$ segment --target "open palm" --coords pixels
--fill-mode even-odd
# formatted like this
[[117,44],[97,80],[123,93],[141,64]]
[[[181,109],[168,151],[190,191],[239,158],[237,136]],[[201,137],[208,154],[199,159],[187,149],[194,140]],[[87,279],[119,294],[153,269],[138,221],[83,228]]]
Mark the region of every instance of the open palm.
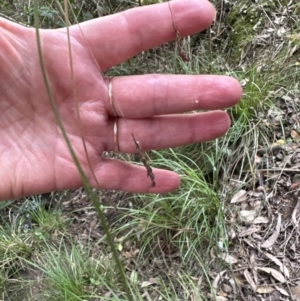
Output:
[[[106,189],[115,189],[136,192],[144,192],[163,193],[177,188],[180,182],[178,175],[170,171],[162,170],[154,170],[157,185],[150,189],[150,181],[144,168],[113,159],[102,159],[102,152],[114,149],[114,129],[115,117],[110,102],[108,90],[108,79],[103,77],[101,72],[131,57],[140,52],[175,38],[175,34],[169,6],[165,3],[131,10],[118,14],[94,20],[70,27],[71,48],[69,48],[67,30],[40,30],[42,49],[46,72],[52,93],[68,136],[84,170],[93,186]],[[82,182],[56,121],[43,80],[37,48],[35,29],[23,27],[0,18],[0,155],[0,199],[6,199],[55,190],[80,187]],[[152,74],[141,76],[115,77],[112,81],[112,87],[118,119],[118,138],[120,150],[124,152],[136,152],[136,147],[129,131],[133,131],[143,150],[164,148],[213,139],[225,133],[230,125],[229,118],[225,112],[216,110],[236,104],[242,92],[239,85],[234,79],[223,76],[181,76]],[[214,10],[208,2],[199,0],[176,0],[170,5],[177,28],[182,36],[193,34],[207,27],[214,19]],[[213,109],[214,111],[204,113],[179,115],[179,113],[197,109]],[[82,134],[86,143],[87,151],[97,182],[93,178],[83,146]],[[77,112],[77,104],[80,112],[80,121]]]

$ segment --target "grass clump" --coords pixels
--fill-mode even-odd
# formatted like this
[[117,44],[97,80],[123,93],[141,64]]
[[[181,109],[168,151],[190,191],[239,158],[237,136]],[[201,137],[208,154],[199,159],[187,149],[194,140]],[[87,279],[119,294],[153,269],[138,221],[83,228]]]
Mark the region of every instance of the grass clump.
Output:
[[240,82],[243,88],[243,97],[241,101],[235,106],[231,110],[232,116],[234,119],[234,121],[238,121],[245,125],[251,121],[256,115],[258,111],[263,111],[269,109],[272,105],[270,98],[270,92],[274,86],[275,83],[273,83],[269,80],[266,79],[266,74],[258,71],[256,66],[251,66],[247,71],[243,71],[235,72],[235,76]]
[[[123,237],[123,244],[133,245],[137,252],[137,265],[144,265],[151,257],[165,258],[164,262],[154,269],[159,273],[166,273],[166,277],[176,278],[177,272],[190,271],[190,276],[199,277],[205,275],[205,267],[208,263],[209,254],[219,243],[226,249],[226,236],[225,223],[222,212],[223,205],[220,197],[216,192],[215,188],[218,184],[210,181],[201,170],[201,166],[191,159],[178,151],[170,150],[161,152],[154,152],[151,162],[154,166],[162,168],[169,168],[176,171],[182,177],[182,183],[179,189],[174,193],[166,195],[155,195],[141,196],[134,202],[140,202],[135,209],[128,210],[120,227],[116,229],[116,237]],[[177,268],[173,272],[171,258],[175,258]],[[173,297],[177,296],[178,291],[173,290]],[[215,169],[212,163],[211,170]]]
[[8,275],[9,274],[13,273],[23,266],[23,259],[30,257],[34,250],[32,238],[30,234],[25,232],[22,227],[23,219],[18,216],[14,217],[10,216],[11,220],[4,225],[0,225],[0,266],[3,270],[2,271],[6,270]]
[[41,257],[39,264],[36,268],[41,269],[43,273],[43,291],[42,296],[43,300],[55,301],[61,300],[63,295],[65,300],[71,301],[88,299],[91,300],[96,299],[99,295],[103,296],[103,300],[107,300],[104,295],[110,296],[113,290],[117,290],[118,276],[111,264],[111,259],[105,256],[101,252],[91,255],[91,250],[87,250],[74,245],[67,246],[63,241],[58,248],[49,245],[43,250],[46,254]]
[[28,213],[31,220],[35,225],[35,229],[34,234],[37,240],[51,238],[54,232],[57,235],[64,233],[67,229],[67,224],[65,220],[63,220],[62,211],[59,209],[55,209],[50,211],[45,208],[46,207],[42,205]]

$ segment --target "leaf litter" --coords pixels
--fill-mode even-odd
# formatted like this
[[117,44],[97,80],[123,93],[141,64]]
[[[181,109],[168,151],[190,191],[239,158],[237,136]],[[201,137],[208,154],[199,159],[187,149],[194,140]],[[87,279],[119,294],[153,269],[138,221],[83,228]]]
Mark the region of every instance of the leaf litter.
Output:
[[[257,116],[268,135],[269,146],[259,142],[250,151],[252,159],[250,167],[232,173],[229,190],[233,191],[231,199],[225,201],[224,211],[227,222],[227,232],[230,238],[229,256],[237,259],[231,262],[227,261],[227,269],[222,268],[221,274],[211,269],[211,275],[214,275],[213,290],[222,300],[259,300],[264,301],[295,300],[300,301],[300,271],[299,267],[300,253],[299,232],[300,220],[300,103],[299,83],[295,82],[294,90],[284,87],[279,87],[276,91],[269,91],[275,105],[264,112],[258,112]],[[300,44],[299,39],[299,32],[291,34],[293,30],[288,19],[294,14],[296,2],[291,0],[283,6],[270,5],[272,9],[265,3],[253,1],[250,6],[267,11],[264,19],[255,24],[255,33],[251,40],[247,41],[247,48],[238,61],[245,69],[259,57],[261,69],[268,65],[273,54],[285,45],[287,52],[284,62],[291,65],[298,66]],[[232,1],[231,5],[238,5],[242,14],[246,9],[241,2]],[[231,289],[224,290],[224,285],[230,285]],[[291,47],[291,40],[298,41]],[[298,51],[298,58],[294,57]],[[247,85],[247,79],[243,85]]]

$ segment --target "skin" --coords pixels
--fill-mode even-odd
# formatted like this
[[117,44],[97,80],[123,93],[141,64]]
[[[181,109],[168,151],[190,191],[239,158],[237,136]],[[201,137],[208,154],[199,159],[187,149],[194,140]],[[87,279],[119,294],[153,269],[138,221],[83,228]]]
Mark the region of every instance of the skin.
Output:
[[[110,103],[108,89],[108,79],[102,77],[101,72],[147,49],[175,39],[175,33],[168,3],[133,9],[114,15],[93,20],[70,27],[72,62],[74,74],[73,83],[69,57],[69,49],[66,29],[52,30],[40,30],[44,60],[50,87],[68,135],[83,168],[93,187],[138,192],[164,193],[176,189],[180,183],[180,177],[172,171],[153,169],[155,176],[156,186],[152,189],[144,167],[136,166],[114,159],[102,159],[102,152],[114,150],[114,125],[115,119]],[[39,58],[37,52],[35,29],[21,26],[0,18],[0,155],[0,200],[6,200],[43,192],[81,187],[82,182],[57,125],[42,78]],[[136,153],[136,147],[130,135],[131,129],[143,150],[160,149],[215,139],[225,133],[231,124],[228,115],[220,110],[236,104],[241,96],[241,88],[238,82],[232,78],[224,76],[204,75],[191,76],[150,74],[142,76],[114,77],[112,83],[112,88],[115,106],[118,116],[118,139],[121,152]],[[174,0],[170,4],[175,24],[182,37],[199,32],[211,24],[215,15],[214,8],[206,0]],[[94,180],[85,155],[80,132],[80,123],[82,128],[89,156],[98,184]],[[184,112],[201,109],[212,110],[206,113],[180,114]],[[81,123],[77,119],[75,97],[78,102],[81,116]]]

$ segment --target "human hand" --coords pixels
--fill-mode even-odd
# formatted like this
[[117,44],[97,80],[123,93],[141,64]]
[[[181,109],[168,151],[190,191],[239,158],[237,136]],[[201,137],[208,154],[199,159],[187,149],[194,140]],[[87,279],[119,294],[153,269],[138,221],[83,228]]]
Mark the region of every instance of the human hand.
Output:
[[[205,0],[176,0],[169,3],[171,7],[166,3],[129,10],[118,14],[89,21],[70,27],[70,33],[74,81],[81,119],[79,123],[74,98],[74,88],[70,66],[68,41],[66,29],[52,30],[40,30],[44,61],[50,86],[62,120],[71,143],[92,186],[99,188],[139,192],[163,193],[176,189],[180,183],[179,176],[171,171],[153,169],[156,185],[152,189],[144,167],[134,165],[114,159],[102,159],[102,152],[115,149],[114,132],[115,119],[108,92],[108,79],[103,77],[97,65],[103,71],[133,56],[142,51],[174,39],[175,35],[170,9],[171,8],[175,24],[181,36],[191,35],[204,29],[213,21],[215,14],[213,7]],[[0,18],[0,155],[0,200],[9,199],[56,190],[82,187],[82,181],[59,129],[47,95],[41,72],[36,40],[35,29],[21,26]],[[136,153],[136,146],[131,136],[130,129],[141,145],[142,150],[160,149],[214,139],[224,134],[230,126],[229,116],[220,109],[234,105],[241,97],[241,88],[236,80],[225,76],[210,76],[164,75],[150,74],[152,75],[117,77],[113,78],[112,87],[115,106],[118,116],[118,143],[121,152]],[[82,128],[90,161],[100,187],[93,178],[83,146],[80,127]],[[179,115],[179,113],[198,109],[213,109],[211,112]]]

